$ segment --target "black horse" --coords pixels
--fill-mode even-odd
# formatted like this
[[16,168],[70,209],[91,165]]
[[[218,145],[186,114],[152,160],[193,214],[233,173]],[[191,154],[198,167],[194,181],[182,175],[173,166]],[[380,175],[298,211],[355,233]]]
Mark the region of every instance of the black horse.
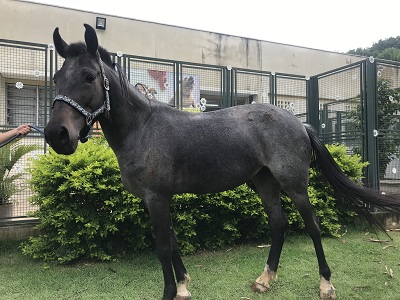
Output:
[[399,211],[400,201],[356,185],[345,176],[311,127],[303,124],[290,112],[268,104],[238,106],[207,113],[190,113],[176,109],[166,104],[148,99],[128,82],[121,67],[113,63],[108,52],[99,46],[95,30],[86,24],[85,43],[67,44],[61,37],[57,27],[53,36],[56,49],[65,60],[63,66],[54,76],[59,95],[54,100],[51,118],[45,129],[46,140],[57,153],[72,154],[77,148],[78,140],[84,140],[94,120],[98,120],[109,144],[117,156],[123,183],[126,189],[143,200],[148,208],[155,234],[157,255],[161,264],[164,277],[163,300],[190,299],[188,288],[189,276],[180,256],[170,217],[170,201],[174,194],[187,192],[196,193],[211,193],[230,189],[248,181],[252,181],[261,198],[270,223],[272,243],[265,269],[252,286],[255,291],[262,292],[268,290],[271,281],[275,279],[287,225],[287,221],[281,206],[280,193],[282,188],[295,204],[305,222],[306,229],[313,241],[317,257],[321,279],[320,294],[322,298],[336,298],[336,293],[331,281],[331,272],[326,261],[321,241],[319,228],[307,194],[309,166],[314,153],[317,164],[339,197],[345,198],[367,218],[374,222],[373,218],[365,208],[364,203],[392,211]]

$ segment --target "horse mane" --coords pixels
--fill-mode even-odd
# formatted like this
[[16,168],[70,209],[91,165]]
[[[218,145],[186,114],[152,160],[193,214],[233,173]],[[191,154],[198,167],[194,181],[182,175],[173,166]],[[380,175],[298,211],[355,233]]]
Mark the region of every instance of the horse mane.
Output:
[[125,74],[124,70],[121,65],[117,64],[118,63],[113,63],[113,66],[117,72],[119,76],[119,79],[121,87],[123,97],[126,99],[128,98],[129,83],[128,79]]
[[[87,52],[87,47],[85,43],[81,42],[76,42],[78,43],[73,43],[66,46],[65,49],[65,57],[75,57],[79,55],[83,54]],[[110,67],[113,68],[113,62],[112,62],[110,53],[104,48],[100,46],[98,48],[102,61]]]

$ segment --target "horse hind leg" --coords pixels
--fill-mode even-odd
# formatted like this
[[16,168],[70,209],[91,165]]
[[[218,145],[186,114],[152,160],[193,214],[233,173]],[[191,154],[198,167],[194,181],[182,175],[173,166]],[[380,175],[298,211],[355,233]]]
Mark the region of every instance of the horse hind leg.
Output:
[[319,267],[320,281],[320,297],[323,299],[336,299],[336,292],[334,287],[331,282],[331,272],[326,260],[322,244],[320,231],[314,211],[308,197],[307,186],[301,188],[301,185],[292,185],[297,188],[289,189],[285,189],[285,190],[289,197],[294,203],[304,221],[306,229],[311,238],[313,242],[318,262]]
[[269,290],[271,281],[277,280],[277,270],[284,241],[284,233],[288,225],[287,219],[283,211],[280,198],[280,192],[281,186],[271,173],[267,168],[263,168],[252,180],[261,199],[265,210],[268,216],[271,234],[271,246],[266,265],[262,274],[256,280],[252,287],[253,290],[257,292],[264,292]]

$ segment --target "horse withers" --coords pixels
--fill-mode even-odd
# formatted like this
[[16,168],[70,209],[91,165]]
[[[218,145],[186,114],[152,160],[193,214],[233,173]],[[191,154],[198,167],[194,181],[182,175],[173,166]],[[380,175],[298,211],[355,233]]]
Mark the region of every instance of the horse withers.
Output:
[[51,117],[45,129],[46,140],[57,153],[68,154],[74,153],[80,140],[84,141],[93,122],[98,120],[107,140],[117,157],[123,183],[127,190],[143,200],[149,212],[156,239],[156,253],[161,264],[164,280],[163,300],[189,299],[191,295],[188,290],[189,276],[180,255],[170,216],[170,203],[173,195],[180,193],[211,193],[227,190],[249,181],[253,182],[268,215],[271,231],[271,247],[264,270],[251,287],[258,292],[264,292],[269,289],[271,281],[275,279],[284,240],[284,232],[288,224],[281,205],[280,194],[281,188],[290,197],[304,220],[306,229],[313,241],[318,262],[320,278],[320,297],[335,299],[336,293],[331,281],[331,272],[325,258],[318,225],[307,192],[310,160],[314,155],[316,163],[339,197],[345,199],[369,220],[378,224],[365,207],[364,203],[392,211],[399,211],[400,201],[357,185],[345,176],[310,126],[302,124],[292,113],[269,104],[243,105],[206,113],[192,113],[179,110],[161,102],[148,100],[138,89],[129,84],[122,68],[112,62],[110,55],[104,48],[99,47],[96,32],[91,26],[85,24],[85,42],[67,44],[61,37],[57,27],[53,36],[56,49],[65,60],[62,67],[54,76],[59,96],[55,96]]

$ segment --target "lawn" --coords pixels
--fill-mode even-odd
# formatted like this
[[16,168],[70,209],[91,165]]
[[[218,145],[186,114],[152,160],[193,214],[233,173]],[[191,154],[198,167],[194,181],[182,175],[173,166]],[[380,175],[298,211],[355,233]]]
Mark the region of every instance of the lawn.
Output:
[[[80,262],[69,266],[47,265],[23,256],[18,248],[20,242],[0,241],[0,298],[6,300],[27,299],[31,300],[58,299],[97,299],[129,299],[146,300],[161,299],[162,289],[162,272],[154,253],[131,253],[107,263],[89,262]],[[316,260],[311,240],[306,236],[288,236],[285,243],[278,272],[278,279],[267,294],[256,294],[251,291],[250,284],[262,273],[269,249],[255,246],[239,246],[214,252],[201,252],[195,255],[184,257],[192,281],[190,287],[192,299],[211,300],[222,299],[227,300],[240,300],[277,299],[281,300],[300,299],[319,299],[319,278]],[[372,299],[377,300],[400,299],[400,233],[396,232],[389,233],[393,239],[387,243],[376,242],[377,239],[389,240],[383,233],[378,236],[354,230],[348,232],[340,238],[324,238],[323,242],[327,259],[333,273],[332,281],[337,290],[338,299]]]

